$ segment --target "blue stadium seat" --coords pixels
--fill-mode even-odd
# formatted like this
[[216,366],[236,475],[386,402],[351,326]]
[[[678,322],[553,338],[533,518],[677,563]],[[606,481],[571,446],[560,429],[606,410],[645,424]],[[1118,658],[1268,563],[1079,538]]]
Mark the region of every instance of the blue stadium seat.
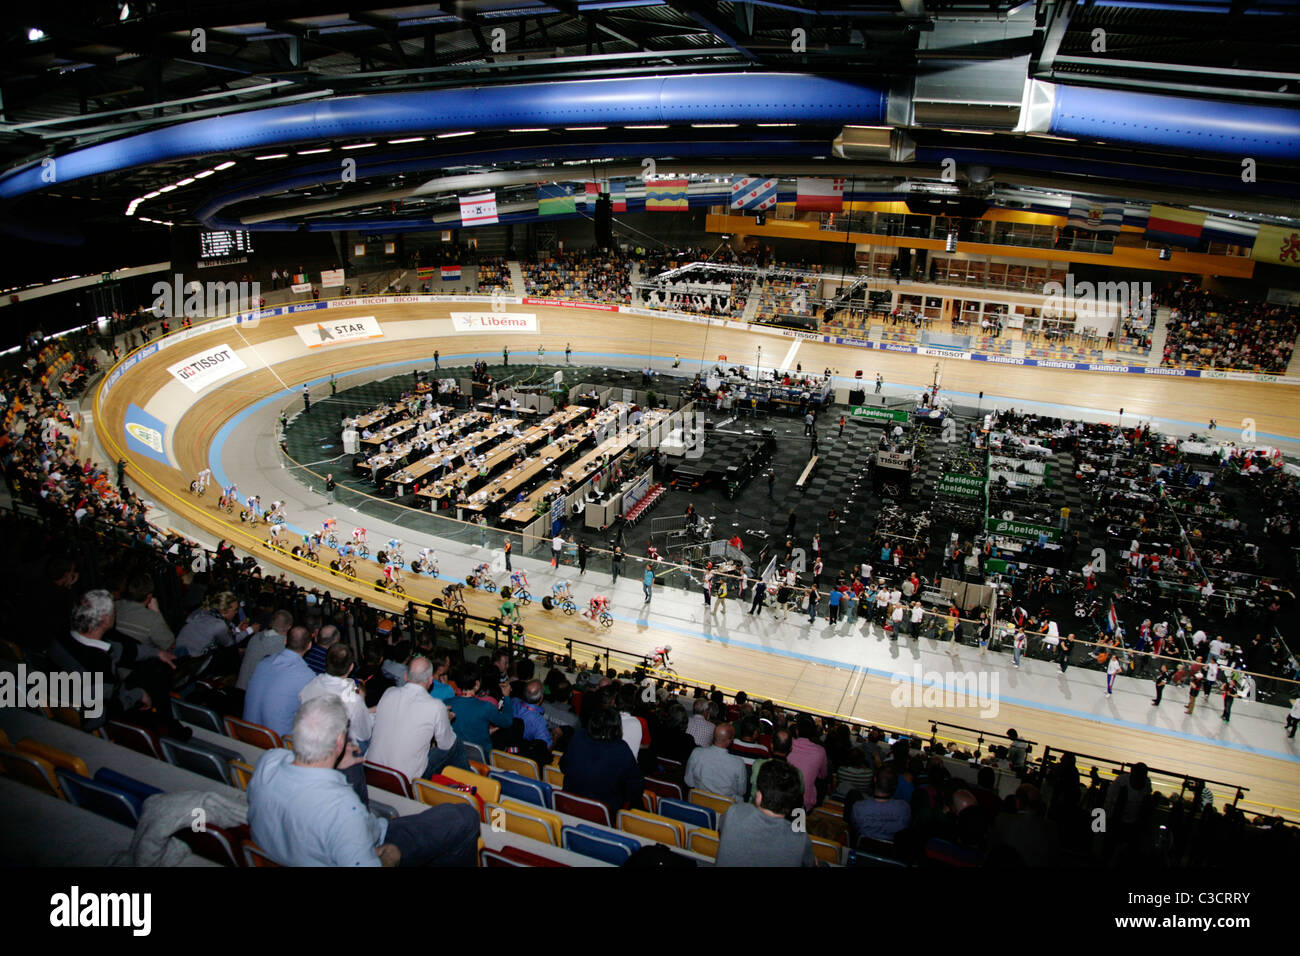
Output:
[[642,847],[640,842],[630,837],[586,824],[575,826],[564,826],[562,833],[562,845],[564,849],[616,865],[621,865]]
[[678,820],[690,825],[699,826],[708,829],[717,829],[716,813],[712,808],[670,798],[661,797],[658,801],[658,813],[663,816]]
[[132,828],[138,824],[142,811],[141,802],[133,794],[62,769],[55,771],[69,802]]
[[552,788],[550,784],[537,780],[531,779],[510,771],[494,770],[489,776],[501,783],[502,796],[511,798],[547,809],[552,809]]
[[107,767],[103,767],[94,773],[94,781],[134,796],[141,806],[148,797],[165,791]]

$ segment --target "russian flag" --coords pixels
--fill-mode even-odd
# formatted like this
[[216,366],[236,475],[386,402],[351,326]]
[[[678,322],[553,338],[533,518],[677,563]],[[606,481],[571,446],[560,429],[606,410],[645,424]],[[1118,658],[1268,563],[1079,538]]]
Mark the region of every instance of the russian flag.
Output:
[[454,266],[442,266],[440,271],[441,275],[441,280],[445,282],[450,281],[460,281],[462,273],[461,268],[458,264]]
[[610,185],[610,193],[612,205],[611,212],[627,212],[626,184],[622,182],[612,182]]
[[1200,241],[1206,217],[1205,213],[1152,204],[1148,219],[1145,234],[1146,239],[1153,241],[1184,246],[1196,246]]
[[775,206],[777,202],[777,180],[754,177],[736,177],[731,184],[731,209],[764,211]]
[[796,210],[838,212],[842,210],[845,178],[827,179],[798,177],[797,185]]

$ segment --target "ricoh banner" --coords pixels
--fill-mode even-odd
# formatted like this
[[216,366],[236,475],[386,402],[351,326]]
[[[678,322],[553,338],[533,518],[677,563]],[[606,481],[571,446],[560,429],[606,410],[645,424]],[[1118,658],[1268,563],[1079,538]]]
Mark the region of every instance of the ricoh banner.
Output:
[[245,364],[230,346],[223,344],[193,355],[169,367],[168,372],[195,393],[199,392],[209,385],[247,368]]

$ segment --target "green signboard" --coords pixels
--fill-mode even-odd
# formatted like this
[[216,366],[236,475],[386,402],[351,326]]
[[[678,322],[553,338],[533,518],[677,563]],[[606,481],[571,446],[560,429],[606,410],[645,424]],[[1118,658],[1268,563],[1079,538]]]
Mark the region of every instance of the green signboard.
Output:
[[1042,535],[1046,535],[1047,539],[1052,542],[1059,540],[1059,532],[1056,528],[990,516],[986,522],[986,529],[992,533],[1025,539],[1036,540]]
[[972,498],[984,498],[987,481],[986,477],[946,472],[940,478],[937,488],[937,492],[958,496]]
[[851,407],[851,417],[862,418],[873,421],[892,422],[905,424],[910,420],[910,413],[906,410],[894,410],[871,406],[856,405]]

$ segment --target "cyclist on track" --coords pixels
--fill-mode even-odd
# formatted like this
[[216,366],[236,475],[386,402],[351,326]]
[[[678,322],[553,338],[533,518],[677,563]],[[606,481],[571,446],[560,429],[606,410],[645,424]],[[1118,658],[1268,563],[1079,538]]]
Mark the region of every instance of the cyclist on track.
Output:
[[383,572],[387,583],[390,587],[394,585],[402,582],[401,566],[390,559],[383,567]]
[[366,543],[366,529],[363,527],[358,527],[353,530],[352,535],[354,544]]
[[237,484],[233,482],[229,486],[223,487],[222,495],[219,504],[220,507],[233,506],[238,500],[238,493]]
[[515,570],[511,575],[510,580],[510,584],[513,589],[517,590],[521,589],[528,590],[528,583],[526,573],[521,570]]
[[436,553],[433,548],[423,547],[418,550],[418,558],[421,570],[429,574],[437,576],[438,571],[438,566]]
[[206,467],[197,473],[195,484],[197,492],[201,493],[205,491],[209,484],[212,477],[211,469]]
[[499,616],[503,622],[510,618],[517,623],[521,623],[521,616],[517,605],[512,596],[503,597],[499,609]]
[[401,554],[401,543],[398,539],[390,538],[386,544],[386,549],[389,554]]
[[252,495],[247,498],[245,503],[247,511],[255,517],[260,518],[262,514],[262,508],[260,499],[260,495]]
[[609,598],[600,594],[590,599],[588,609],[582,614],[594,621],[599,619],[601,613],[608,613],[609,607]]
[[562,579],[553,583],[552,588],[552,598],[557,603],[562,600],[572,600],[572,596],[570,588],[570,582],[566,579]]
[[663,646],[654,648],[652,653],[653,663],[657,666],[661,666],[667,668],[671,668],[671,663],[669,659],[670,645]]

